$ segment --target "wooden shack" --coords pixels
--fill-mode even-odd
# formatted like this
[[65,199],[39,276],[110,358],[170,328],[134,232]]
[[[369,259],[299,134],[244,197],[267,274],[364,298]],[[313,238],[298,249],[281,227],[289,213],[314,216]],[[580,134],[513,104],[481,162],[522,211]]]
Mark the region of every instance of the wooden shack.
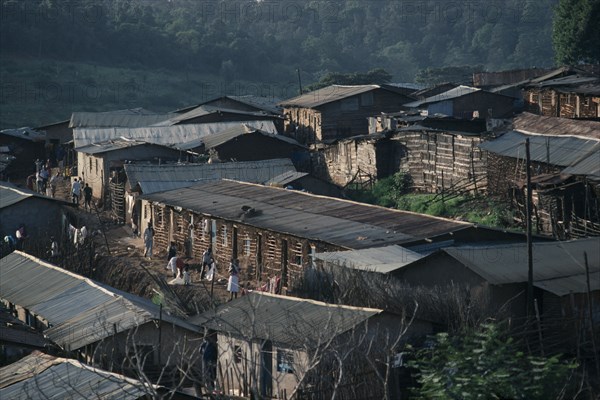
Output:
[[284,109],[283,113],[285,118],[284,129],[285,134],[295,138],[302,143],[313,143],[333,139],[344,138],[368,133],[368,117],[383,112],[394,112],[400,110],[404,104],[413,100],[410,94],[413,90],[398,88],[386,85],[364,85],[352,86],[332,85],[279,103]]

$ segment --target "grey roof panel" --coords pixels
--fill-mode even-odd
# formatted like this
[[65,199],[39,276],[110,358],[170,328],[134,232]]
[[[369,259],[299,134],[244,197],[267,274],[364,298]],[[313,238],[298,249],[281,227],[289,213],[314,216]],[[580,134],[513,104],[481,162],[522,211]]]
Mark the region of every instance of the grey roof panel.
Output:
[[600,147],[596,147],[595,151],[590,154],[582,159],[578,161],[574,164],[564,169],[562,173],[566,174],[575,175],[583,175],[594,178],[600,178]]
[[4,208],[25,200],[29,198],[34,197],[46,200],[52,202],[57,202],[61,204],[68,205],[73,205],[69,202],[49,197],[30,190],[26,188],[22,188],[18,187],[11,183],[3,181],[0,181],[0,209]]
[[167,164],[159,165],[137,164],[128,164],[124,166],[128,179],[133,187],[137,181],[140,185],[143,193],[147,194],[192,186],[202,182],[213,181],[225,178],[254,183],[263,183],[273,177],[289,171],[296,171],[290,159],[273,159],[267,160],[244,162],[234,162],[206,164]]
[[288,171],[274,177],[266,182],[265,181],[265,185],[270,186],[277,186],[281,187],[286,185],[309,174],[305,172],[292,171]]
[[[203,214],[239,222],[260,228],[325,242],[352,249],[403,243],[436,236],[472,227],[472,224],[350,201],[277,188],[226,180],[201,184],[191,187],[142,196],[142,198],[159,203],[177,206]],[[242,207],[250,207],[261,212],[256,215],[245,218]]]
[[467,95],[481,90],[482,89],[461,85],[447,91],[427,98],[423,100],[416,101],[405,104],[404,106],[408,107],[412,107],[416,108],[428,104],[443,101],[449,100]]
[[247,295],[190,319],[189,321],[217,331],[254,339],[267,339],[276,343],[296,347],[313,344],[320,340],[326,341],[353,328],[374,316],[380,314],[383,310],[330,304],[317,301],[286,296],[282,296],[258,292],[252,292]]
[[[27,254],[16,251],[4,257],[0,262],[0,297],[28,309],[47,320],[53,326],[44,332],[51,340],[60,345],[73,350],[115,334],[109,327],[116,326],[118,332],[159,318],[159,308],[149,300],[106,286],[57,267]],[[181,320],[163,312],[163,320],[193,331],[194,327]]]
[[600,149],[600,140],[591,139],[572,136],[528,135],[515,131],[510,131],[496,139],[491,141],[485,142],[478,146],[482,149],[503,156],[522,159],[525,159],[525,139],[529,137],[530,143],[530,155],[532,161],[542,162],[564,167],[572,165]]
[[78,148],[96,143],[100,143],[118,139],[131,140],[137,140],[172,147],[183,150],[188,150],[202,145],[205,137],[219,132],[245,124],[251,127],[273,134],[278,133],[272,121],[238,121],[236,122],[226,122],[199,124],[189,124],[160,127],[116,128],[75,128],[73,131],[74,143],[74,147]]
[[270,137],[299,147],[304,147],[294,139],[289,137],[260,130],[248,125],[241,124],[211,135],[206,136],[203,138],[203,142],[206,149],[208,149],[216,147],[245,134],[258,133],[266,137]]
[[76,360],[56,357],[41,353],[37,351],[14,363],[0,369],[0,399],[18,399],[22,398],[33,399],[85,399],[100,398],[108,400],[113,399],[136,400],[152,394],[159,386],[153,385],[149,387],[136,380],[117,374],[91,367]]
[[424,257],[425,256],[400,246],[393,245],[389,246],[348,251],[336,252],[317,253],[316,258],[330,264],[342,266],[353,269],[383,273],[389,273],[412,263]]
[[175,114],[161,114],[140,108],[130,109],[102,112],[74,112],[71,117],[69,125],[70,128],[115,127],[137,127],[150,126],[159,122],[172,118]]
[[182,123],[189,120],[212,114],[226,113],[247,116],[250,121],[254,119],[259,120],[276,119],[277,117],[273,114],[262,111],[246,111],[216,107],[208,105],[202,105],[187,112],[181,114],[177,114],[169,119],[153,124],[153,126],[170,126]]
[[[584,252],[587,253],[590,272],[595,273],[600,272],[600,237],[563,242],[533,243],[533,261],[534,283],[539,286],[549,288],[553,287],[562,294],[566,290],[575,293],[581,293],[588,290],[582,282],[581,274],[585,276]],[[451,247],[443,250],[492,284],[502,284],[524,282],[528,280],[527,248],[526,244],[514,244],[510,245],[474,246]]]

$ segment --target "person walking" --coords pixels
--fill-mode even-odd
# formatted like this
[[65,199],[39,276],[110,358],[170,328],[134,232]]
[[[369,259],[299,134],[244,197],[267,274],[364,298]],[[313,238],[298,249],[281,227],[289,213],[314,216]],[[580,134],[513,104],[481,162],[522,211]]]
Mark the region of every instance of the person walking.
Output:
[[71,189],[72,197],[72,203],[78,205],[79,203],[80,196],[81,192],[81,184],[78,178],[75,178],[72,185],[72,191]]
[[145,230],[143,236],[145,246],[144,257],[148,257],[150,260],[152,256],[153,244],[154,230],[151,224]]
[[93,191],[91,187],[89,187],[88,183],[85,183],[85,187],[83,188],[84,200],[84,206],[86,210],[92,211],[91,200],[92,202],[92,193]]
[[170,260],[171,258],[176,256],[177,252],[177,247],[175,242],[173,241],[171,241],[168,249],[167,260]]
[[237,297],[239,290],[239,279],[238,275],[240,270],[239,264],[237,259],[232,258],[229,269],[229,275],[230,273],[227,289],[230,293],[230,300]]

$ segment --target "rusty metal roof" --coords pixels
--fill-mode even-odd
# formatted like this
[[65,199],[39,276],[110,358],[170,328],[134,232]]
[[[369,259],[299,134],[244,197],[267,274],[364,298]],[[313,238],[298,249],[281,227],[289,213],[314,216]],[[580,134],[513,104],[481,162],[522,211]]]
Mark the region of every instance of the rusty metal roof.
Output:
[[250,292],[248,295],[241,297],[195,317],[189,318],[190,322],[207,327],[212,330],[250,339],[257,339],[270,340],[277,344],[292,347],[300,347],[330,340],[334,337],[348,331],[376,315],[380,314],[384,310],[377,309],[330,304],[318,301],[287,296],[283,296],[259,292]]
[[[217,182],[200,184],[196,186],[143,196],[141,197],[154,202],[176,206],[202,214],[242,223],[263,229],[328,243],[351,249],[356,249],[412,242],[472,227],[473,224],[345,200],[278,188],[226,180]],[[245,213],[242,207],[257,210],[250,216]]]
[[[586,293],[584,252],[587,253],[590,272],[596,276],[600,273],[600,237],[563,242],[533,243],[533,261],[534,285],[561,296],[570,293]],[[502,284],[528,282],[528,266],[527,247],[525,243],[505,245],[451,247],[443,250],[492,284]],[[600,290],[600,280],[596,279],[592,282],[592,290]]]
[[331,85],[281,102],[280,105],[286,107],[315,108],[333,102],[364,93],[379,89],[387,90],[396,93],[408,96],[406,89],[398,88],[388,85],[376,85]]
[[526,112],[524,112],[514,117],[513,122],[514,129],[526,133],[532,133],[552,135],[572,135],[596,139],[600,139],[600,122],[583,120],[577,120],[565,118],[542,116]]

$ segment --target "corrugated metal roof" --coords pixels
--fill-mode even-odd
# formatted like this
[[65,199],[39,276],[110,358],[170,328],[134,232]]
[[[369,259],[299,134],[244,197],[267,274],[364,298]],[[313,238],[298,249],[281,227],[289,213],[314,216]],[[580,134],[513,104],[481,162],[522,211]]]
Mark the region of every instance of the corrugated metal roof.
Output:
[[288,171],[276,176],[264,183],[265,185],[269,186],[273,186],[284,187],[288,184],[309,174],[305,172],[292,171]]
[[0,399],[93,399],[136,400],[152,394],[160,386],[143,384],[139,381],[114,373],[91,367],[76,360],[52,356],[37,351],[16,362],[0,369]]
[[255,119],[258,120],[276,119],[277,117],[273,114],[262,111],[256,111],[256,112],[222,108],[208,105],[203,105],[182,114],[177,114],[169,119],[153,124],[153,126],[170,126],[182,123],[189,120],[212,114],[218,114],[223,113],[247,116],[249,120]]
[[192,186],[199,182],[220,180],[224,178],[253,183],[263,183],[276,176],[289,171],[296,171],[290,159],[273,159],[267,160],[244,162],[234,162],[207,164],[167,164],[159,165],[137,164],[124,164],[125,172],[132,187],[139,183],[144,194],[152,193]]
[[[569,293],[581,293],[586,291],[584,252],[587,253],[590,272],[595,273],[600,272],[600,238],[591,238],[564,242],[547,242],[533,243],[533,268],[535,285],[544,288],[558,295]],[[527,282],[528,278],[528,266],[527,247],[525,243],[506,245],[450,247],[443,250],[492,284],[501,284]],[[600,279],[593,282],[593,290],[600,290]]]
[[57,202],[64,204],[71,204],[71,203],[61,200],[49,197],[30,190],[26,188],[19,188],[12,184],[12,183],[0,181],[0,209],[7,207],[27,199],[31,197],[35,197],[50,201]]
[[509,131],[498,138],[494,140],[479,144],[480,148],[493,153],[508,157],[523,159],[525,158],[525,139],[529,137],[530,143],[530,156],[532,161],[542,162],[554,165],[566,167],[572,165],[600,149],[600,140],[583,138],[572,136],[528,135],[515,131]]
[[201,124],[187,124],[164,127],[115,128],[76,128],[73,130],[74,142],[74,147],[78,148],[95,143],[99,143],[117,139],[138,140],[147,142],[176,148],[182,150],[188,150],[202,145],[204,137],[244,124],[269,133],[276,134],[277,131],[272,121],[240,121],[236,122],[225,122]]
[[461,85],[447,91],[427,98],[423,100],[416,101],[408,103],[403,106],[407,107],[419,107],[428,104],[449,100],[473,93],[481,90],[481,89],[468,86]]
[[599,78],[589,76],[576,74],[557,78],[556,79],[546,80],[537,84],[536,86],[542,88],[564,86],[577,86],[590,83],[597,82]]
[[281,108],[277,104],[281,101],[280,98],[250,95],[229,95],[225,96],[216,97],[198,104],[181,108],[172,112],[177,113],[184,113],[193,110],[193,109],[203,105],[209,105],[223,99],[229,99],[254,108],[258,110],[261,110],[269,112],[275,115],[281,114]]
[[317,301],[286,296],[282,296],[258,292],[252,292],[247,295],[220,306],[215,309],[191,318],[190,322],[218,331],[246,338],[270,340],[277,344],[298,347],[327,341],[334,337],[346,332],[382,312],[382,310],[329,304]]
[[[16,251],[3,258],[0,262],[0,297],[21,306],[46,319],[52,326],[43,332],[54,342],[67,349],[74,350],[113,335],[115,330],[121,332],[159,318],[159,308],[150,301],[131,294],[107,286],[62,269],[25,253]],[[193,331],[194,327],[181,320],[163,312],[163,320]]]
[[572,135],[596,139],[600,139],[600,122],[583,120],[576,120],[565,118],[542,116],[526,112],[523,112],[515,117],[513,120],[514,129],[526,133],[554,135]]
[[597,147],[595,151],[590,154],[574,164],[568,167],[562,171],[563,174],[578,175],[584,175],[590,177],[596,178],[600,178],[600,147]]
[[[350,249],[356,249],[410,242],[472,227],[470,223],[462,222],[345,200],[278,188],[226,180],[202,184],[187,188],[141,196],[151,201],[176,206],[202,214],[239,222],[260,228],[333,244]],[[245,214],[241,207],[252,207],[257,211],[249,217]]]
[[385,88],[380,85],[355,85],[351,86],[341,85],[331,85],[284,101],[280,103],[281,106],[286,107],[291,107],[314,108],[332,102],[341,100],[353,96],[371,91],[376,89]]
[[354,269],[366,271],[371,271],[386,274],[394,271],[400,268],[424,257],[423,255],[399,246],[393,245],[382,247],[349,251],[335,252],[317,253],[316,258],[325,262]]
[[216,147],[245,134],[257,133],[262,135],[268,137],[286,142],[286,143],[300,147],[304,147],[294,139],[286,136],[271,133],[243,124],[242,125],[238,125],[211,135],[203,137],[205,149],[208,149]]
[[74,112],[71,117],[69,125],[70,128],[115,127],[139,127],[150,126],[162,121],[172,118],[176,114],[166,113],[157,113],[141,108],[101,112]]
[[122,140],[118,139],[116,140],[112,140],[100,143],[96,143],[78,148],[75,148],[76,151],[87,154],[99,154],[113,151],[118,150],[144,145],[149,143],[137,140]]
[[46,137],[46,133],[44,132],[34,130],[28,127],[21,127],[23,128],[8,129],[0,130],[0,135],[5,135],[14,137],[28,141],[35,142],[41,142],[45,141]]

